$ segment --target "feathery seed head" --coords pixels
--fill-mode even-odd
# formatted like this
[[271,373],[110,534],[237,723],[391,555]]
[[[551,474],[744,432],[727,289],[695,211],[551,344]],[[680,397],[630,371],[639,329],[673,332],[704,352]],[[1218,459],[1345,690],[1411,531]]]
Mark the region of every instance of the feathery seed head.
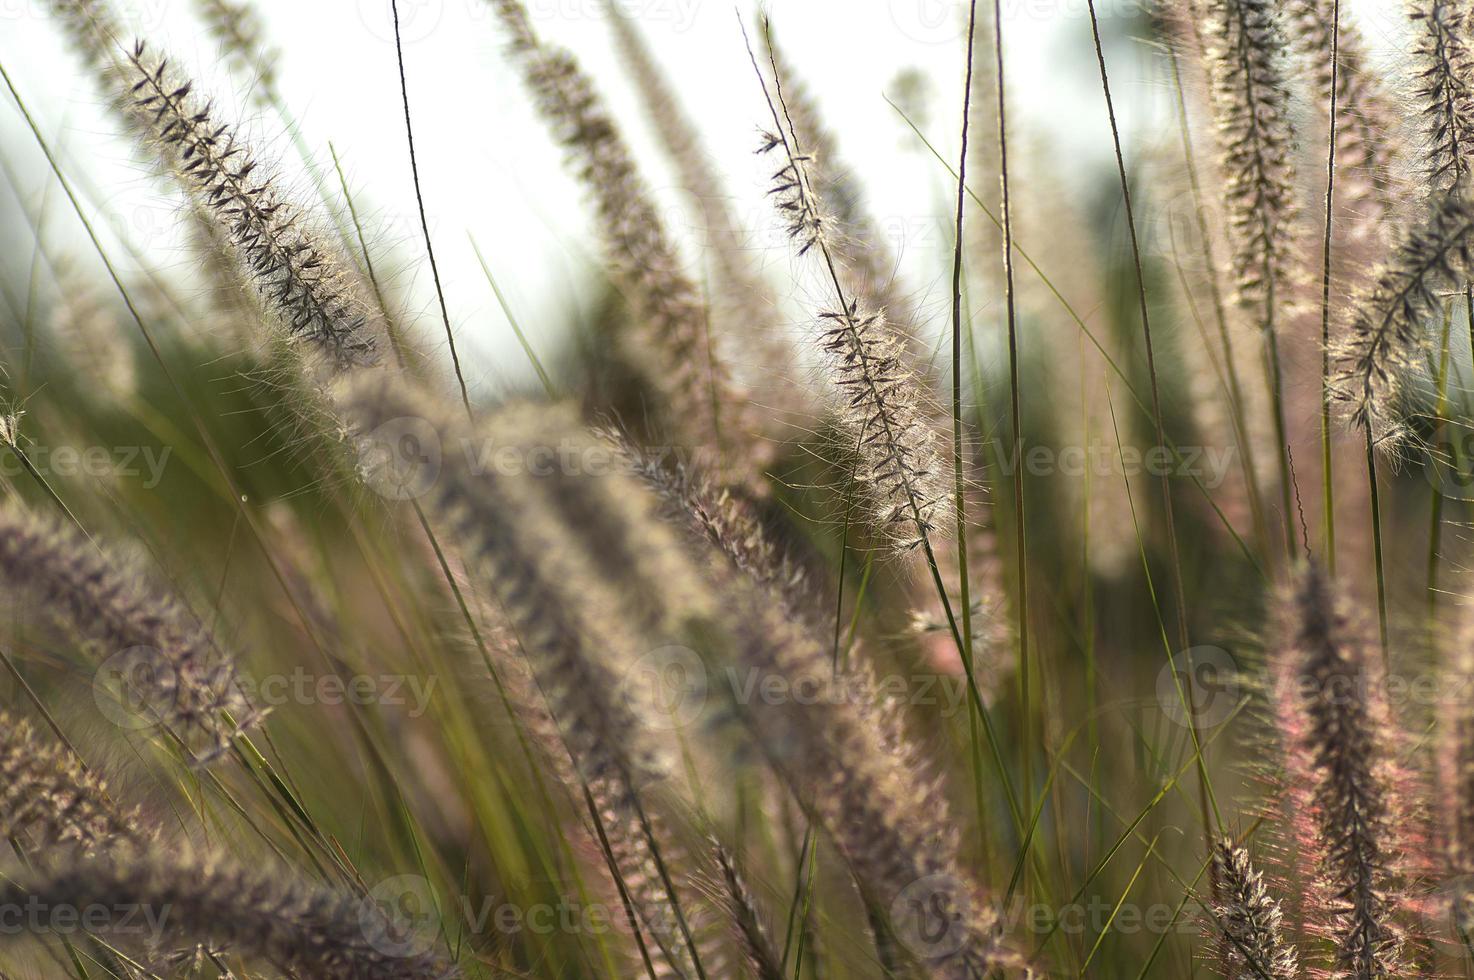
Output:
[[1221,974],[1230,980],[1290,980],[1299,976],[1297,952],[1283,934],[1283,915],[1278,901],[1271,897],[1260,872],[1252,864],[1248,852],[1225,837],[1218,841],[1214,849],[1212,871],[1216,900],[1213,906],[1217,959]]
[[13,448],[19,446],[21,421],[25,414],[25,410],[15,409],[0,414],[0,445]]
[[787,233],[798,247],[798,254],[802,256],[818,243],[825,234],[828,224],[822,212],[818,196],[810,183],[806,164],[813,158],[809,155],[792,151],[787,145],[786,136],[769,130],[762,132],[758,154],[767,154],[784,147],[787,160],[771,177],[770,194],[776,199],[776,207],[787,222]]
[[1365,38],[1342,3],[1340,22],[1336,25],[1337,0],[1286,0],[1285,11],[1290,43],[1311,75],[1318,105],[1329,106],[1334,98],[1336,113],[1335,155],[1338,173],[1335,190],[1346,219],[1355,224],[1358,233],[1374,231],[1398,210],[1396,182],[1402,155],[1400,138],[1404,123],[1383,78],[1374,70]]
[[837,418],[843,444],[837,449],[856,458],[855,477],[870,505],[872,524],[897,552],[907,552],[925,543],[933,532],[945,526],[952,507],[946,484],[947,469],[937,448],[937,433],[925,408],[925,389],[910,368],[905,341],[890,325],[882,311],[873,311],[845,287],[836,268],[826,224],[807,172],[807,159],[780,111],[781,97],[768,96],[774,128],[764,133],[759,153],[782,152],[783,164],[775,174],[772,194],[801,255],[817,247],[829,275],[837,307],[819,312],[820,344],[829,362],[832,380],[843,395]]
[[952,507],[946,479],[947,469],[939,451],[937,431],[922,407],[924,394],[914,375],[906,367],[903,341],[890,330],[883,313],[865,310],[856,299],[840,310],[820,312],[821,345],[831,364],[832,380],[844,398],[837,418],[845,444],[836,448],[856,458],[855,478],[870,503],[873,526],[892,542],[898,552],[913,549],[934,532],[946,530]]
[[52,327],[65,348],[68,359],[83,376],[96,379],[108,395],[125,400],[136,393],[138,381],[133,350],[121,333],[117,317],[85,279],[64,266],[59,274],[63,292],[52,318]]
[[[452,968],[418,949],[371,896],[361,897],[326,890],[298,881],[288,873],[249,869],[213,855],[180,854],[161,849],[143,851],[125,847],[114,853],[6,880],[0,887],[0,903],[9,907],[29,903],[47,907],[147,911],[146,920],[162,932],[146,937],[153,942],[170,939],[228,948],[294,974],[333,980],[445,980],[458,974]],[[107,924],[119,928],[118,938],[126,938],[128,921]]]
[[124,34],[114,11],[105,0],[46,0],[49,11],[61,26],[73,48],[80,54],[90,69],[105,76],[115,69],[117,61],[116,47]]
[[235,133],[231,124],[216,122],[214,107],[193,94],[193,82],[182,78],[166,58],[151,56],[141,40],[128,53],[129,93],[133,114],[227,230],[230,241],[268,306],[278,314],[291,335],[308,342],[341,368],[372,360],[376,324],[370,324],[366,306],[355,294],[355,287],[339,259],[309,230],[301,213],[281,196],[276,180]]
[[1272,0],[1217,0],[1210,4],[1204,24],[1208,68],[1225,185],[1225,202],[1233,244],[1233,273],[1242,302],[1268,301],[1294,258],[1290,247],[1295,211],[1294,173],[1291,157],[1294,141],[1283,64],[1284,40]]
[[1377,443],[1387,449],[1395,448],[1404,433],[1399,400],[1408,376],[1418,369],[1417,355],[1426,343],[1426,322],[1439,306],[1438,289],[1463,282],[1474,255],[1474,209],[1462,185],[1434,200],[1429,214],[1419,226],[1410,230],[1364,296],[1353,304],[1345,336],[1335,351],[1336,369],[1332,384],[1333,395],[1346,406],[1350,423],[1369,429]]
[[196,0],[196,6],[207,28],[219,44],[223,53],[237,71],[251,74],[256,96],[264,102],[274,99],[277,81],[276,68],[279,52],[268,43],[259,12],[251,0]]
[[1432,192],[1445,192],[1464,182],[1474,167],[1474,91],[1470,87],[1474,63],[1467,46],[1468,12],[1461,4],[1450,0],[1427,0],[1415,6],[1410,15],[1419,34],[1416,54],[1419,64],[1417,97],[1422,107],[1429,185]]
[[[513,475],[480,468],[460,455],[448,456],[425,498],[446,539],[458,542],[505,610],[579,781],[578,793],[589,790],[615,862],[641,916],[672,963],[686,963],[686,953],[674,931],[677,916],[654,865],[649,816],[640,803],[637,786],[650,771],[652,719],[621,680],[621,672],[637,659],[629,619],[646,628],[665,625],[659,610],[645,607],[633,618],[616,599],[617,591],[600,577],[593,549],[613,548],[631,558],[624,576],[642,582],[653,573],[677,606],[689,592],[678,577],[660,577],[671,550],[659,540],[637,541],[608,523],[622,508],[627,519],[638,515],[607,483],[632,482],[628,476],[523,468]],[[458,435],[530,455],[567,439],[582,447],[594,443],[569,410],[546,406],[512,406],[470,427],[462,416],[401,389],[366,380],[353,387],[346,399],[352,419],[368,431],[405,416],[425,419],[446,441]],[[634,530],[650,530],[642,521]]]
[[622,341],[632,346],[632,358],[664,402],[666,424],[693,450],[707,456],[712,464],[732,471],[720,473],[725,482],[753,486],[762,484],[753,460],[762,460],[762,447],[747,437],[754,427],[745,417],[752,409],[730,376],[725,357],[711,349],[708,338],[709,309],[684,265],[654,198],[631,153],[621,129],[594,82],[569,52],[543,42],[532,29],[520,0],[490,0],[512,40],[511,47],[539,111],[566,152],[571,168],[593,198],[599,232],[616,281],[631,298],[636,330]]
[[1319,923],[1334,944],[1335,976],[1363,980],[1404,975],[1404,936],[1394,921],[1403,898],[1397,864],[1401,851],[1396,835],[1403,831],[1397,790],[1390,777],[1391,720],[1370,646],[1360,635],[1319,567],[1311,565],[1297,575],[1292,595],[1284,606],[1283,658],[1301,682],[1297,708],[1304,718],[1300,749],[1306,753],[1314,783],[1310,797],[1319,871],[1323,881],[1317,897],[1324,917]]
[[44,847],[74,844],[88,853],[126,843],[143,843],[148,838],[138,825],[135,814],[123,811],[113,800],[104,781],[86,770],[65,747],[41,738],[27,721],[0,711],[0,837],[8,839],[32,835]]
[[237,686],[235,660],[216,645],[209,633],[170,595],[151,591],[140,583],[140,576],[103,553],[69,526],[37,518],[13,506],[0,509],[0,577],[15,593],[33,598],[43,614],[100,651],[107,673],[116,672],[128,687],[127,696],[144,704],[157,722],[170,726],[189,747],[200,750],[196,763],[209,762],[226,750],[235,734],[261,719]]
[[752,974],[758,980],[784,980],[786,973],[761,912],[737,865],[735,856],[714,838],[710,843],[719,869],[720,880],[702,881],[703,889],[726,917],[737,939]]

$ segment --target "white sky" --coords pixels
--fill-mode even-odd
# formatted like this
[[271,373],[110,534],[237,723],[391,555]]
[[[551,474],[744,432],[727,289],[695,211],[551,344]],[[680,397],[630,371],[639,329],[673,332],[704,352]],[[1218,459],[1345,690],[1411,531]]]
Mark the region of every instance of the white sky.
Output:
[[[583,193],[569,177],[502,50],[503,35],[484,0],[400,0],[416,141],[426,205],[457,339],[476,387],[526,376],[526,362],[475,259],[468,236],[474,237],[536,348],[552,351],[547,331],[588,305],[596,250]],[[926,129],[942,152],[954,157],[964,52],[965,4],[957,0],[773,0],[767,6],[777,34],[840,138],[845,162],[861,175],[874,214],[895,238],[911,289],[943,291],[949,234],[936,220],[947,177],[882,98],[900,72],[919,71],[930,94]],[[336,147],[380,253],[392,246],[396,261],[383,260],[409,289],[428,338],[442,335],[414,203],[387,0],[257,0],[277,48],[280,81],[310,149],[331,175],[328,142]],[[45,14],[44,0],[0,0],[0,57],[47,135],[63,152],[63,166],[103,190],[87,206],[165,265],[185,261],[168,237],[173,207],[113,133],[94,86]],[[738,31],[736,7],[720,0],[615,0],[638,22],[704,133],[711,155],[726,169],[738,214],[767,222],[760,165],[753,162],[756,129],[767,112]],[[1110,159],[1085,0],[1003,0],[1011,100],[1069,161]],[[315,198],[278,119],[249,106],[184,0],[128,0],[129,24],[187,66],[220,102],[222,119],[241,119],[309,205]],[[601,0],[527,0],[537,31],[570,48],[603,85],[675,227],[683,225],[683,207],[613,51]],[[21,174],[30,213],[46,206],[48,235],[82,254],[86,249],[34,143],[7,95],[0,97],[0,160]],[[1108,49],[1119,110],[1127,127],[1150,127],[1161,111],[1142,46],[1125,42]],[[1396,12],[1373,2],[1367,32],[1381,39],[1395,34]],[[1137,0],[1099,0],[1097,8],[1106,20],[1135,14]],[[787,262],[786,248],[773,237],[771,262]],[[0,214],[14,213],[15,200],[0,200]]]

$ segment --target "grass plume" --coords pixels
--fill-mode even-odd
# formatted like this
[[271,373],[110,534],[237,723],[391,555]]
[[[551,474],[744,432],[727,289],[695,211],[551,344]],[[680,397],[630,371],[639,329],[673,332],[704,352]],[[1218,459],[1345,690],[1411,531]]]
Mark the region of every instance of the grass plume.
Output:
[[139,700],[153,720],[165,724],[202,750],[201,763],[225,751],[239,728],[251,724],[259,717],[237,686],[235,661],[176,598],[145,586],[138,573],[105,554],[71,527],[37,517],[11,506],[0,511],[0,574],[14,594],[34,603],[43,615],[91,645],[106,668],[121,674],[127,698]]
[[105,781],[85,768],[69,749],[41,737],[26,720],[0,711],[0,775],[4,788],[0,792],[0,837],[7,839],[35,839],[41,846],[74,845],[89,852],[131,844],[142,844],[148,839],[135,814],[124,810],[113,798]]
[[1225,838],[1217,841],[1212,858],[1213,891],[1216,896],[1213,919],[1218,935],[1216,946],[1219,974],[1231,980],[1292,980],[1300,975],[1297,952],[1283,933],[1283,915],[1279,903],[1272,897],[1260,871],[1255,868],[1246,849]]
[[1325,917],[1322,922],[1334,947],[1335,976],[1358,980],[1405,975],[1404,936],[1394,921],[1400,901],[1396,834],[1407,829],[1399,823],[1397,791],[1390,778],[1387,737],[1391,724],[1370,645],[1359,636],[1322,571],[1312,565],[1301,570],[1284,608],[1283,653],[1287,669],[1298,681],[1303,715],[1302,748],[1307,753],[1314,783],[1310,803],[1322,883],[1319,897]]
[[1352,305],[1344,335],[1335,352],[1334,396],[1342,402],[1351,424],[1366,429],[1380,447],[1391,452],[1407,434],[1400,399],[1409,377],[1420,368],[1419,354],[1426,342],[1426,320],[1441,303],[1438,290],[1462,283],[1468,273],[1474,236],[1474,212],[1461,187],[1431,202],[1429,215],[1416,227],[1410,229],[1368,289]]

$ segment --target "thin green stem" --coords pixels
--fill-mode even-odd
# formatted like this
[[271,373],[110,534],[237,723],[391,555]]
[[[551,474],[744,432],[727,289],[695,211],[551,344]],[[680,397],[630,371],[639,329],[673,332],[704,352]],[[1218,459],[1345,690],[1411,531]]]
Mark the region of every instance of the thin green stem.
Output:
[[1029,641],[1028,561],[1027,526],[1022,460],[1024,439],[1022,431],[1018,335],[1013,258],[1013,235],[1007,136],[1006,87],[1001,0],[994,0],[994,51],[997,76],[997,100],[1001,201],[1004,260],[1007,338],[1008,342],[1011,434],[1013,443],[1013,492],[1016,560],[1016,600],[1019,688],[1019,744],[1023,800],[1032,801],[1032,760],[1033,740],[1031,676],[1032,670]]
[[[1429,464],[1438,476],[1434,477],[1430,510],[1429,547],[1427,559],[1427,593],[1430,629],[1434,625],[1438,606],[1439,557],[1441,549],[1442,516],[1444,497],[1441,486],[1437,460]],[[1444,443],[1443,434],[1447,430],[1446,416],[1448,408],[1447,388],[1451,350],[1452,311],[1446,308],[1443,322],[1437,380],[1436,420],[1437,426],[1433,442],[1436,447]]]
[[1322,360],[1321,371],[1321,425],[1323,519],[1325,562],[1328,574],[1334,577],[1336,569],[1333,462],[1331,447],[1330,332],[1330,303],[1332,268],[1333,216],[1338,119],[1339,49],[1340,33],[1340,0],[1333,0],[1330,99],[1328,128],[1327,177],[1323,247],[1321,339]]
[[[1166,447],[1166,437],[1151,329],[1148,297],[1129,181],[1108,76],[1094,0],[1088,0],[1093,39],[1111,131],[1133,258],[1151,394],[1152,411],[1155,421],[1157,445]],[[1175,521],[1169,470],[1164,467],[1159,473],[1178,630],[1179,650],[1186,651],[1190,646],[1187,607]],[[1189,712],[1190,730],[1198,761],[1200,805],[1209,850],[1213,845],[1211,827],[1207,768],[1203,757],[1196,713]],[[1168,657],[1174,674],[1179,670],[1175,657]]]
[[1384,570],[1383,534],[1374,442],[1369,427],[1363,427],[1370,503],[1370,521],[1373,539],[1380,642],[1385,667],[1390,667],[1390,659],[1388,633],[1388,619]]
[[[952,423],[955,508],[959,589],[962,623],[962,658],[971,665],[974,654],[966,511],[962,407],[962,305],[963,241],[966,194],[966,170],[974,61],[973,57],[976,21],[976,0],[971,0],[969,7],[966,74],[964,88],[956,202],[952,280]],[[975,784],[980,832],[986,825],[980,784]],[[970,726],[976,724],[975,716],[969,715]],[[975,737],[971,739],[975,753],[977,746]],[[981,776],[979,768],[974,765],[975,775]],[[975,712],[982,710],[980,705],[974,705]],[[969,697],[976,696],[970,686]]]

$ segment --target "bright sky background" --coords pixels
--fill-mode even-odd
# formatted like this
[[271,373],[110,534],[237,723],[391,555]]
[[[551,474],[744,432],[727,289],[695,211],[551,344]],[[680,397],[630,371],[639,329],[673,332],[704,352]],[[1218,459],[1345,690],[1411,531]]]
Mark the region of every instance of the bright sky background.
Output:
[[[475,259],[472,234],[536,347],[552,349],[547,331],[589,306],[598,245],[588,226],[586,199],[564,168],[503,51],[503,35],[484,0],[400,0],[416,141],[427,210],[457,338],[473,387],[526,377],[526,362]],[[924,128],[948,156],[954,156],[964,62],[965,4],[956,0],[774,0],[767,5],[775,30],[841,139],[845,162],[862,177],[871,208],[901,253],[901,272],[916,293],[945,292],[950,234],[938,215],[948,178],[882,98],[902,72],[918,73],[928,97]],[[393,248],[395,261],[384,260],[410,290],[427,338],[442,335],[413,196],[387,0],[257,0],[277,49],[280,81],[312,153],[330,169],[329,142],[336,148],[380,250]],[[0,57],[71,175],[82,175],[89,210],[167,265],[187,261],[169,237],[175,207],[114,133],[96,89],[45,14],[45,0],[0,0]],[[639,23],[725,171],[738,213],[757,224],[769,220],[761,170],[751,154],[766,110],[738,31],[737,8],[721,0],[613,0]],[[1017,120],[1052,140],[1064,170],[1111,159],[1085,0],[1003,0],[1009,79]],[[181,60],[218,99],[223,118],[241,119],[305,204],[315,199],[279,120],[251,105],[193,15],[192,0],[130,0],[119,5],[141,35]],[[613,51],[602,0],[526,0],[537,31],[574,50],[614,105],[673,225],[682,227],[686,212]],[[1152,127],[1168,125],[1162,90],[1143,44],[1121,37],[1137,0],[1098,0],[1097,7],[1114,42],[1108,50],[1118,104],[1127,131],[1150,138]],[[47,235],[81,255],[88,248],[11,99],[0,95],[0,162],[20,175],[28,213],[45,210]],[[1395,47],[1398,12],[1375,0],[1355,5],[1368,33],[1383,50]],[[785,246],[771,237],[770,262],[790,262]],[[0,221],[17,218],[17,201],[0,199]]]

